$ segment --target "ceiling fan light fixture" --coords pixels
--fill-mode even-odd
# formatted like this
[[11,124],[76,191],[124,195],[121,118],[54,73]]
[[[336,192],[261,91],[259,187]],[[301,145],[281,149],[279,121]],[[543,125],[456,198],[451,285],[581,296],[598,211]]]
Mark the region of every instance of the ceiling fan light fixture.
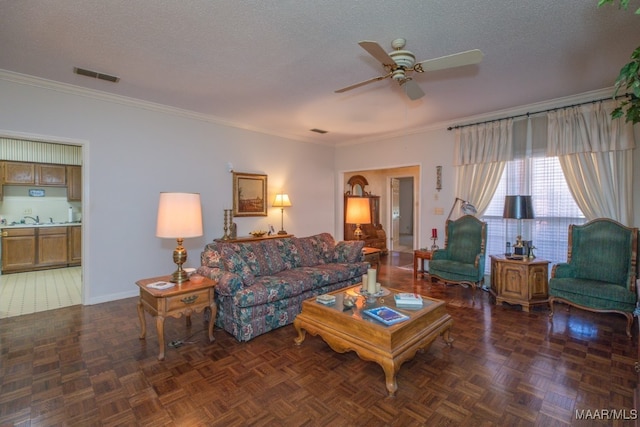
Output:
[[412,52],[404,50],[400,50],[396,51],[393,51],[388,54],[393,59],[397,66],[404,69],[408,69],[412,68],[415,62],[415,56]]

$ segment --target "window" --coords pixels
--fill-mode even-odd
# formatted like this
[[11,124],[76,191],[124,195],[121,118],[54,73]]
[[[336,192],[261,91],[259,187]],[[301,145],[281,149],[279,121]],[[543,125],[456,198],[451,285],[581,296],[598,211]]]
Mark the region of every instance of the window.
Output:
[[[568,224],[582,224],[586,222],[585,217],[576,204],[567,185],[557,157],[535,157],[515,160],[508,162],[496,192],[482,219],[487,222],[488,231],[486,255],[505,253],[507,242],[514,243],[520,229],[524,240],[532,240],[536,257],[551,261],[552,264],[566,261],[568,240]],[[505,195],[532,195],[535,219],[531,220],[502,219]],[[486,273],[489,274],[490,262],[486,262]]]

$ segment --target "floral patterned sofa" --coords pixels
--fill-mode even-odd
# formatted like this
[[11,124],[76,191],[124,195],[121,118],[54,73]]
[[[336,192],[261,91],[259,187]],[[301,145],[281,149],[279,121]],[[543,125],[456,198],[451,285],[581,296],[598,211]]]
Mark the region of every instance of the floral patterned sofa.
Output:
[[231,333],[238,341],[246,341],[269,331],[292,323],[301,308],[302,301],[309,298],[358,283],[370,264],[362,260],[363,241],[336,241],[328,232],[304,238],[291,237],[239,243],[217,242],[207,244],[201,254],[201,266],[197,269],[197,273],[218,281],[215,292],[218,309],[216,325]]

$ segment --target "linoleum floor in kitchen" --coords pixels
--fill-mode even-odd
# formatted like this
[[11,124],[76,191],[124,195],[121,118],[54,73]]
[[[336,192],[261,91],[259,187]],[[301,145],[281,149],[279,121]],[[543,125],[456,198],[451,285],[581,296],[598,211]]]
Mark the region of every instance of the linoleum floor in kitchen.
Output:
[[82,267],[73,267],[39,271],[0,275],[0,319],[81,304],[82,280]]

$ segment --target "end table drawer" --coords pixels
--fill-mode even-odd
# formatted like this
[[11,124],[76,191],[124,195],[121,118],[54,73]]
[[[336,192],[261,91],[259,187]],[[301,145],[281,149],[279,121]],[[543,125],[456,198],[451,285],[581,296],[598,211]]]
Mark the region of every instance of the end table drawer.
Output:
[[168,297],[166,299],[166,312],[170,312],[176,310],[180,310],[189,307],[195,307],[204,305],[208,307],[209,301],[209,289],[204,289],[199,291]]

